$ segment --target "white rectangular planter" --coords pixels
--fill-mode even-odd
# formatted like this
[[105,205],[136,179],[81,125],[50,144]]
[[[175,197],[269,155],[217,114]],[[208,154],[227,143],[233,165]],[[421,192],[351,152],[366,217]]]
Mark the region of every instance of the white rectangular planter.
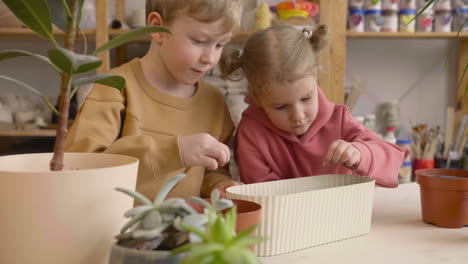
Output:
[[372,178],[354,175],[322,175],[261,183],[235,186],[227,189],[227,197],[233,199],[241,199],[253,201],[262,205],[261,221],[256,231],[256,235],[266,238],[264,242],[255,246],[255,253],[259,256],[271,256],[290,252],[332,242],[365,234],[370,232],[374,187],[375,182]]

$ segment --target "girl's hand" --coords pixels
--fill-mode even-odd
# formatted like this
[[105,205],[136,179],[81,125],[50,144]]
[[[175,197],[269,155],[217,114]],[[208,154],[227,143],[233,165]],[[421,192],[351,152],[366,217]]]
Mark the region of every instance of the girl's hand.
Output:
[[350,143],[343,140],[335,140],[330,146],[324,160],[323,165],[325,166],[331,164],[342,164],[348,168],[352,168],[360,163],[361,159],[361,154],[359,150]]
[[197,134],[185,136],[179,136],[179,148],[181,153],[181,157],[186,167],[197,166],[201,166],[205,167],[209,170],[214,170],[227,164],[230,159],[230,151],[228,147],[210,135],[205,133]]

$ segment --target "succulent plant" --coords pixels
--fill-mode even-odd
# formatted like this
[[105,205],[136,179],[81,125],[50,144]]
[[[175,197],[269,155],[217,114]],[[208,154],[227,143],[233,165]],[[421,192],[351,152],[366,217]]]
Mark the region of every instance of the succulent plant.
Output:
[[[165,200],[167,195],[173,187],[185,177],[185,174],[178,174],[167,182],[156,197],[153,202],[140,193],[122,188],[116,188],[116,190],[124,193],[132,197],[142,205],[133,208],[127,211],[124,216],[131,219],[122,227],[120,234],[115,237],[118,239],[118,244],[139,249],[154,249],[163,244],[165,240],[181,240],[179,243],[185,242],[187,238],[180,238],[180,232],[171,227],[175,219],[183,219],[193,224],[190,220],[186,220],[187,217],[196,214],[195,210],[182,198],[172,198]],[[167,241],[167,245],[172,243]]]
[[[239,263],[247,264],[260,263],[249,247],[261,241],[260,238],[251,236],[252,231],[257,227],[254,225],[238,233],[235,232],[237,210],[232,201],[227,199],[219,199],[219,192],[216,188],[211,194],[210,203],[200,198],[196,197],[191,198],[190,201],[200,204],[205,207],[203,214],[204,218],[199,215],[197,217],[197,221],[189,221],[191,217],[187,217],[183,219],[176,219],[173,224],[178,230],[190,232],[190,243],[182,246],[172,251],[172,254],[178,254],[185,251],[187,255],[182,259],[181,264],[188,263],[222,264]],[[227,213],[223,214],[222,211],[229,208],[231,208]]]

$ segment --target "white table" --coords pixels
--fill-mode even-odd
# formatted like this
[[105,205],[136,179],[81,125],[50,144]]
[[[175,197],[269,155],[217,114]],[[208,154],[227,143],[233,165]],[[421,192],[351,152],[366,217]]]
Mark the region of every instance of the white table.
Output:
[[332,264],[368,264],[378,263],[383,264],[446,264],[468,264],[468,227],[456,229],[441,228],[422,222],[420,200],[419,185],[415,183],[401,184],[397,189],[376,188],[375,192],[371,230],[368,234],[361,236],[294,252],[276,256],[260,258],[263,264],[299,264],[303,263]]

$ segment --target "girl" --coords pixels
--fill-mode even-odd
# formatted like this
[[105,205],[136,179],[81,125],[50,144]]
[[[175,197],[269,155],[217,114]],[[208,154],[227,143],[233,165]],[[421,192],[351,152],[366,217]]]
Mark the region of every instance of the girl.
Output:
[[234,80],[231,76],[238,68],[249,82],[247,102],[251,105],[244,111],[237,131],[234,151],[240,170],[241,180],[245,183],[252,183],[325,174],[357,174],[374,178],[379,185],[387,187],[396,187],[398,183],[398,171],[405,156],[405,151],[399,147],[381,140],[375,133],[365,128],[354,120],[346,106],[334,104],[327,99],[317,84],[318,68],[318,53],[326,44],[324,38],[328,28],[320,24],[314,32],[307,29],[301,31],[289,26],[276,26],[257,32],[250,37],[243,50],[232,50],[223,54],[220,65],[223,73],[227,78]]

